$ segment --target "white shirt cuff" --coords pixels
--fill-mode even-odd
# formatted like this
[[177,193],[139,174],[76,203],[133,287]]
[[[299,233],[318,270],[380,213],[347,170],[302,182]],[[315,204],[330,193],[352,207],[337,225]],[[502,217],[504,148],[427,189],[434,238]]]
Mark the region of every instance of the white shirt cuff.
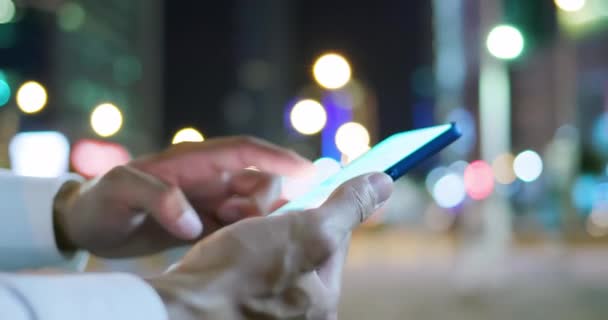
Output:
[[53,221],[53,201],[58,190],[65,182],[71,180],[82,181],[81,176],[70,174],[57,178],[42,178],[18,176],[12,174],[0,173],[0,199],[2,206],[0,213],[4,221],[0,226],[0,269],[9,270],[43,267],[68,267],[72,269],[82,269],[86,260],[86,253],[74,253],[67,255],[59,250],[56,243]]
[[158,320],[167,320],[168,316],[162,301],[154,289],[141,279],[131,275],[115,273],[107,274],[57,275],[10,275],[0,276],[0,290],[4,287],[5,291],[14,295],[12,305],[21,305],[21,309],[14,306],[13,310],[25,310],[35,314],[36,319],[53,320],[78,320],[82,319],[93,320],[131,320],[135,319]]

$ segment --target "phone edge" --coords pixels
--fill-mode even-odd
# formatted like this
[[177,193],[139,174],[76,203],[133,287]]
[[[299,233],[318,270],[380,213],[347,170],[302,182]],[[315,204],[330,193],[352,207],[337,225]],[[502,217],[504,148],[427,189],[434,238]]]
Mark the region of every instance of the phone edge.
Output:
[[454,122],[450,122],[451,127],[435,139],[422,147],[417,151],[404,158],[400,161],[388,169],[383,172],[388,175],[395,181],[404,175],[414,167],[423,161],[436,154],[462,136],[462,134]]

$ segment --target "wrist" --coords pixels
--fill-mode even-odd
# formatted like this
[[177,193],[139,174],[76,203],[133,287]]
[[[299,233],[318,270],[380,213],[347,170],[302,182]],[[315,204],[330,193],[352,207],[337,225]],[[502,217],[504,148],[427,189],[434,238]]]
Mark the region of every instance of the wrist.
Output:
[[64,183],[60,188],[54,198],[53,205],[53,222],[55,235],[55,239],[58,249],[63,252],[72,252],[78,250],[78,246],[73,242],[69,236],[68,230],[69,214],[74,202],[78,196],[82,185],[80,182],[71,180]]

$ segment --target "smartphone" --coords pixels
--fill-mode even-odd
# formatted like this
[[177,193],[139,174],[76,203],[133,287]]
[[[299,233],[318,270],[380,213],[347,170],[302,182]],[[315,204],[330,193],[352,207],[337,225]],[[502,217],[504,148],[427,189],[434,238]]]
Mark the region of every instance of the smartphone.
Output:
[[395,180],[402,176],[415,166],[438,152],[459,138],[461,134],[455,123],[448,124],[397,133],[383,140],[361,156],[350,163],[337,173],[322,182],[307,193],[291,201],[274,211],[270,215],[278,215],[290,211],[310,209],[320,206],[331,194],[335,189],[348,180],[366,173],[377,172],[384,172]]

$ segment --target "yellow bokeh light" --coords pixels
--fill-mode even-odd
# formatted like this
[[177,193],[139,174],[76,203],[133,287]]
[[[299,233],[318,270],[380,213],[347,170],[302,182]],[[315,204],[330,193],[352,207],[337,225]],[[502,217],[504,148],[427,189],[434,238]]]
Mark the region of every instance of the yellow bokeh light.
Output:
[[556,6],[561,10],[567,12],[576,12],[582,10],[586,4],[586,0],[554,0]]
[[370,138],[368,130],[361,124],[354,122],[348,122],[339,127],[336,133],[335,140],[336,145],[339,150],[351,160],[362,154],[369,149]]
[[30,114],[36,113],[42,110],[45,106],[47,102],[47,94],[46,90],[40,83],[33,81],[28,81],[21,85],[17,92],[16,98],[19,109],[25,113]]
[[110,103],[104,103],[97,106],[92,113],[90,119],[91,125],[93,129],[99,136],[103,137],[107,137],[111,136],[115,134],[119,131],[122,126],[123,121],[123,117],[121,111],[114,105]]
[[351,77],[351,68],[347,60],[341,55],[334,53],[328,53],[330,54],[325,54],[318,58],[313,67],[313,74],[316,81],[323,87],[329,89],[339,89],[348,83]]
[[513,169],[514,156],[510,153],[506,153],[500,155],[494,159],[492,163],[492,167],[496,181],[501,184],[509,184],[513,183],[516,179],[515,173]]
[[194,128],[190,127],[186,128],[184,128],[177,131],[172,140],[172,144],[176,144],[184,142],[200,142],[204,141],[204,137],[199,131]]
[[294,129],[300,133],[306,135],[312,135],[318,133],[325,127],[327,120],[327,115],[325,109],[319,102],[309,99],[299,101],[295,104],[290,113],[290,121]]

